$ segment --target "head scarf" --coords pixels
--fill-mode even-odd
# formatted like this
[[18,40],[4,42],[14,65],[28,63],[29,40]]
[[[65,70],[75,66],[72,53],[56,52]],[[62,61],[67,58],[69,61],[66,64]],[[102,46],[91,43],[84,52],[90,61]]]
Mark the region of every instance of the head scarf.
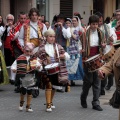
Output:
[[81,32],[84,32],[84,30],[81,24],[81,22],[78,16],[73,16],[73,18],[77,18],[78,20],[78,26]]

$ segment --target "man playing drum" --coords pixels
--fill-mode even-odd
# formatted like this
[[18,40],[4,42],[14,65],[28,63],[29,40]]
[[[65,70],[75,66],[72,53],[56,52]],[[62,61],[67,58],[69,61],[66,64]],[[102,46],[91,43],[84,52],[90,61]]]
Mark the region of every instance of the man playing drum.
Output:
[[32,97],[32,89],[34,89],[33,85],[35,85],[34,74],[35,70],[39,70],[40,72],[42,69],[42,65],[41,67],[40,60],[37,58],[32,56],[32,53],[34,48],[34,44],[32,43],[26,43],[26,45],[24,47],[24,54],[20,55],[14,62],[11,67],[11,70],[16,73],[16,77],[19,81],[20,87],[20,103],[19,110],[21,111],[23,110],[24,98],[24,97],[27,92],[27,97],[26,110],[27,112],[31,112],[33,111],[30,106]]
[[[99,17],[95,15],[91,15],[93,16],[90,16],[89,20],[89,24],[90,26],[87,30],[86,34],[85,39],[84,41],[82,40],[84,43],[85,40],[85,45],[83,45],[84,48],[83,49],[85,50],[84,55],[83,57],[90,58],[88,57],[93,57],[98,54],[100,53],[100,49],[105,46],[104,34],[102,32],[98,27]],[[88,67],[85,63],[84,67],[84,70],[85,74],[83,80],[83,86],[81,95],[80,100],[81,98],[81,104],[83,108],[87,108],[87,103],[86,101],[89,90],[92,85],[93,89],[93,99],[92,103],[93,109],[100,111],[104,110],[100,107],[99,97],[100,91],[100,79],[99,81],[97,73],[96,71],[92,72],[89,72]],[[91,66],[93,66],[92,63]]]
[[[113,42],[114,44],[117,40],[117,37],[115,32],[113,28],[111,28],[108,24],[104,23],[103,15],[99,12],[98,12],[95,14],[99,16],[99,27],[104,33],[106,40],[106,44],[107,42],[106,46],[103,51],[104,56],[104,60],[107,62],[111,59],[115,52],[115,47],[114,49]],[[106,88],[106,90],[109,90],[110,88],[113,84],[113,75],[109,75],[108,78],[108,83],[106,87],[107,79],[106,77],[106,80],[102,81],[101,82],[101,90],[100,95],[105,95],[105,91],[104,88]]]
[[42,60],[43,68],[43,69],[47,72],[42,75],[42,80],[45,84],[45,88],[46,88],[45,92],[46,100],[46,110],[47,112],[51,112],[55,107],[52,102],[55,93],[55,89],[60,88],[57,86],[67,85],[67,90],[71,90],[70,89],[68,78],[68,72],[67,72],[65,60],[69,59],[69,54],[66,52],[65,51],[62,46],[56,43],[55,42],[55,34],[54,30],[50,29],[46,31],[44,35],[46,38],[46,43],[43,44],[39,46],[38,51],[36,54],[36,56],[40,58]]

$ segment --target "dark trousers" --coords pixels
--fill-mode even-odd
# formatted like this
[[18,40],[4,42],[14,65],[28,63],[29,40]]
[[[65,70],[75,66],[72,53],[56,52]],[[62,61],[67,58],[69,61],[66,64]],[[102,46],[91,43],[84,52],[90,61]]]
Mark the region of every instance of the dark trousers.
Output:
[[4,52],[5,58],[6,66],[11,66],[15,59],[12,55],[12,53],[10,49],[6,48],[4,48]]
[[108,77],[108,81],[107,86],[111,86],[109,87],[113,86],[113,79],[114,75],[109,75]]
[[[108,76],[108,77],[101,81],[101,90],[105,90],[104,89],[106,85],[109,87],[113,86],[113,76],[115,76],[111,74],[111,75]],[[107,81],[108,78],[108,83]]]
[[81,98],[82,101],[86,101],[89,91],[89,90],[92,85],[93,94],[93,98],[92,105],[95,106],[100,104],[99,100],[100,88],[101,82],[98,78],[98,76],[97,72],[88,72],[87,66],[86,68],[85,66],[84,72],[85,74],[83,80],[83,85],[82,89]]

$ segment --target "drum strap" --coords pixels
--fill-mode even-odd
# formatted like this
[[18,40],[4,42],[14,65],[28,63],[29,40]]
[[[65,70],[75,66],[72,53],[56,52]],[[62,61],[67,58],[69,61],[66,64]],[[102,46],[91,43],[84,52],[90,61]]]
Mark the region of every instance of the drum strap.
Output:
[[39,39],[39,35],[37,30],[30,24],[30,25],[34,30],[37,34],[38,35],[38,39]]
[[59,61],[58,60],[60,61],[59,58],[59,52],[57,48],[58,47],[57,44],[53,44],[54,49],[55,53],[55,60]]

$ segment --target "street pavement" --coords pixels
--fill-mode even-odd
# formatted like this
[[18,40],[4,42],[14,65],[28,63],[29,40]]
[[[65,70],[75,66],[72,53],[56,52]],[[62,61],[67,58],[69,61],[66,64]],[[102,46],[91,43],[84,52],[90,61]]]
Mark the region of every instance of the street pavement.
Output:
[[103,109],[103,111],[97,111],[92,109],[91,100],[92,102],[92,90],[91,88],[87,99],[88,107],[87,109],[81,107],[80,102],[80,95],[82,87],[82,81],[78,81],[77,80],[76,85],[77,86],[71,87],[71,92],[67,93],[58,93],[57,91],[53,102],[56,107],[52,112],[46,112],[44,102],[45,104],[45,99],[44,90],[40,90],[40,94],[37,98],[33,98],[32,100],[32,104],[31,106],[34,111],[31,113],[25,111],[25,106],[24,104],[24,109],[21,113],[18,109],[19,103],[19,93],[14,93],[14,86],[9,84],[10,85],[1,85],[0,88],[0,120],[118,120],[118,110],[113,108],[107,104],[112,95],[115,89],[115,87],[113,86],[110,91],[106,91],[106,95],[100,97],[101,106]]

